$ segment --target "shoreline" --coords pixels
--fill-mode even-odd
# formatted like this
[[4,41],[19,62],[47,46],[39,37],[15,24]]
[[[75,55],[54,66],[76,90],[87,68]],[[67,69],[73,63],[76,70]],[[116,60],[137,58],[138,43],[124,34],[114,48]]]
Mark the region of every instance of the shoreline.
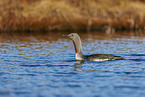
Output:
[[7,0],[3,1],[0,1],[0,4],[2,4],[2,10],[0,10],[2,14],[0,17],[0,31],[3,32],[7,32],[11,31],[15,32],[35,32],[46,31],[46,32],[50,31],[51,32],[70,31],[74,32],[75,31],[83,31],[87,32],[94,31],[104,31],[108,32],[121,31],[136,31],[140,30],[144,31],[145,29],[145,2],[144,2],[140,0],[133,0],[135,1],[128,0],[124,1],[120,0],[116,1],[117,0],[109,0],[111,1],[105,0],[104,1],[98,0],[90,0],[92,1],[82,0],[79,1],[75,0],[47,0],[49,1],[43,0],[24,0],[16,2],[14,2],[18,0]]

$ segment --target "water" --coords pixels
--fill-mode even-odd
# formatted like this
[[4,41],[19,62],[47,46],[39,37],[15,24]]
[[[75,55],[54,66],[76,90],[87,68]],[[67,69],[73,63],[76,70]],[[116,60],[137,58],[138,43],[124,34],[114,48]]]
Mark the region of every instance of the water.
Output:
[[95,32],[93,33],[79,33],[81,37],[82,41],[83,49],[84,54],[93,54],[97,53],[112,54],[119,55],[125,58],[125,60],[105,61],[98,62],[86,61],[85,62],[75,61],[74,49],[72,41],[67,38],[62,36],[64,34],[69,34],[67,33],[40,33],[42,34],[34,33],[7,33],[9,34],[3,33],[0,34],[0,97],[77,97],[128,97],[145,97],[145,34],[137,32],[139,34],[128,32],[115,33],[110,35],[103,33],[99,33]]

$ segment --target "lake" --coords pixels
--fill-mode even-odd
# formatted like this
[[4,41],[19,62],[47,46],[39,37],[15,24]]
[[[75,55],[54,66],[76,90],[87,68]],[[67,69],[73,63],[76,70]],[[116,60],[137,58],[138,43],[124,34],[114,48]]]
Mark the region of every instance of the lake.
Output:
[[103,32],[78,33],[82,40],[83,52],[85,55],[101,53],[104,54],[112,54],[122,56],[125,60],[103,61],[89,61],[81,62],[75,60],[75,52],[72,41],[68,38],[61,35],[70,33],[53,32],[44,33],[0,33],[0,97],[144,97],[145,95],[145,32],[117,32],[110,34]]

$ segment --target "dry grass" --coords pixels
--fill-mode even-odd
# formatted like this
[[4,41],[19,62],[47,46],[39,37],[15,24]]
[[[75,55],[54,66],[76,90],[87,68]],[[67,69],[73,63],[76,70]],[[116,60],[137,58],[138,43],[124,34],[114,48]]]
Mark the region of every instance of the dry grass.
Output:
[[88,31],[93,30],[100,30],[104,29],[113,28],[117,30],[139,29],[144,29],[145,25],[145,1],[141,0],[1,0],[0,3],[0,30],[3,31],[64,31],[71,30],[69,31],[80,30],[84,30]]

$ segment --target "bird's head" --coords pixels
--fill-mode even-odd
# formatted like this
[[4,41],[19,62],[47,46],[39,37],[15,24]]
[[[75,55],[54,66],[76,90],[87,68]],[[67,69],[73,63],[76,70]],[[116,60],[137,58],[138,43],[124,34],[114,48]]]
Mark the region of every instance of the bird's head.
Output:
[[67,35],[70,39],[75,40],[80,36],[76,33],[72,33],[68,35]]

